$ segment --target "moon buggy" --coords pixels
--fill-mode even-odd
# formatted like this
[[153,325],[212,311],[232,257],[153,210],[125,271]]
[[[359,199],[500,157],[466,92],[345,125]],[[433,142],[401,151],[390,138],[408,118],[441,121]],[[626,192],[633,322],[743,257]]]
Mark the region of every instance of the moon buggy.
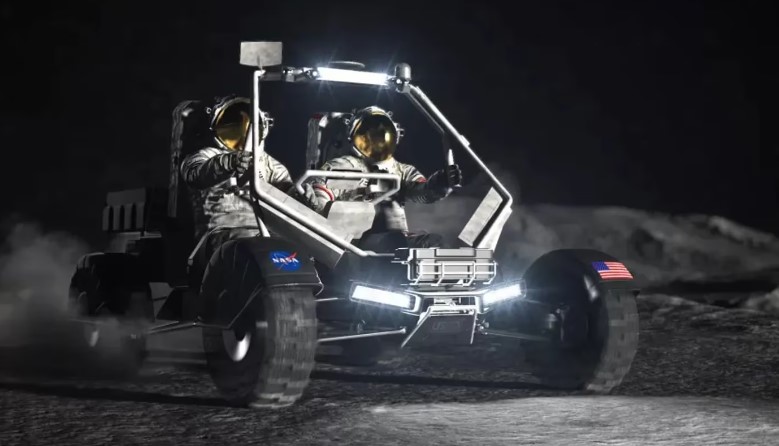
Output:
[[[375,363],[384,339],[402,349],[444,345],[472,345],[476,336],[502,336],[522,341],[525,359],[540,382],[560,388],[608,392],[622,381],[629,369],[637,347],[638,324],[633,277],[620,261],[600,251],[571,249],[552,251],[538,258],[517,280],[504,280],[493,254],[512,208],[512,196],[484,164],[463,137],[411,79],[410,66],[399,63],[391,75],[334,67],[293,68],[282,65],[280,42],[244,42],[241,51],[241,64],[253,67],[252,130],[255,169],[250,199],[264,226],[262,235],[225,242],[209,259],[198,260],[205,239],[194,240],[186,188],[180,184],[178,167],[183,155],[181,142],[172,143],[170,184],[168,190],[141,189],[109,193],[102,226],[113,238],[108,252],[89,254],[81,259],[72,278],[70,296],[86,328],[85,347],[96,351],[101,341],[101,317],[117,317],[128,330],[112,361],[123,369],[138,370],[143,360],[147,337],[178,330],[201,328],[208,369],[224,399],[238,405],[273,406],[292,404],[302,396],[317,358],[317,346],[336,343],[342,347],[341,360],[353,364]],[[323,215],[258,178],[258,153],[264,149],[260,133],[266,120],[260,109],[260,82],[315,83],[343,83],[394,92],[407,98],[441,135],[476,164],[492,185],[459,235],[459,247],[412,248],[401,243],[380,251],[363,249],[355,243],[372,225],[376,204],[400,191],[400,178],[395,174],[315,170],[333,154],[322,143],[322,130],[337,114],[323,114],[309,122],[308,170],[295,183],[300,193],[306,180],[316,177],[332,182],[360,181],[372,190],[370,201],[334,201]],[[168,286],[163,299],[152,298],[151,284]]]

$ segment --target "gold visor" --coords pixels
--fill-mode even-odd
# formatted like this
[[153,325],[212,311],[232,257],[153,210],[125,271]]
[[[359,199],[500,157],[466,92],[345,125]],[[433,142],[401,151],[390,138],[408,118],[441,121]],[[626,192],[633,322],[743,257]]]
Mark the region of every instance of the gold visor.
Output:
[[366,157],[376,162],[390,159],[394,154],[397,144],[398,139],[397,130],[391,119],[386,114],[373,114],[360,118],[356,124],[352,134],[352,140],[355,147]]
[[251,121],[251,107],[249,103],[240,101],[229,104],[217,112],[218,114],[215,120],[214,129],[216,138],[227,148],[231,150],[243,150]]

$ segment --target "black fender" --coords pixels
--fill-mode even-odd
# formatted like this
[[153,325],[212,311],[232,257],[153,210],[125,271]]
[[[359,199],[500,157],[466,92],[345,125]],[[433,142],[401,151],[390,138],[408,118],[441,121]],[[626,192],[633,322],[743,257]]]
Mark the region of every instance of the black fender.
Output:
[[138,291],[146,293],[150,302],[152,297],[146,269],[138,257],[134,255],[125,253],[98,253],[84,254],[78,261],[73,275],[70,282],[69,298],[74,305],[79,291],[86,291],[88,298],[86,302],[81,302],[81,311],[88,315],[92,315],[98,307],[103,306],[116,315],[123,315],[127,309],[129,304],[127,291],[132,292]]
[[323,287],[312,257],[293,242],[275,237],[248,237],[227,241],[215,251],[206,268],[200,292],[199,320],[209,325],[228,327],[250,306],[263,290],[281,287],[299,287],[312,289],[312,295],[318,294]]
[[[629,267],[613,256],[597,250],[587,249],[560,249],[545,253],[533,262],[523,275],[527,275],[532,269],[545,268],[563,273],[569,272],[576,274],[582,274],[592,280],[594,285],[606,289],[627,289],[639,291],[635,276]],[[622,269],[619,267],[624,267],[624,272],[617,277],[616,273]]]
[[[599,294],[611,290],[620,290],[632,292],[635,297],[641,292],[634,275],[626,265],[613,256],[597,250],[587,249],[560,249],[545,253],[534,261],[523,274],[523,278],[530,276],[545,275],[582,277],[587,288],[592,290],[590,294]],[[534,290],[532,280],[526,281],[529,295],[544,290]]]

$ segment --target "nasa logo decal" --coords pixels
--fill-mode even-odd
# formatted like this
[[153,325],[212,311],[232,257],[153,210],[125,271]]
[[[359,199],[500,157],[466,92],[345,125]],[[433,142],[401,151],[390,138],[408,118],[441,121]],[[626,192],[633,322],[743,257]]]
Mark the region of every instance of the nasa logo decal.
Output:
[[269,255],[271,262],[276,266],[278,270],[289,272],[296,271],[300,268],[302,264],[298,258],[297,260],[297,252],[290,253],[285,251],[272,251]]

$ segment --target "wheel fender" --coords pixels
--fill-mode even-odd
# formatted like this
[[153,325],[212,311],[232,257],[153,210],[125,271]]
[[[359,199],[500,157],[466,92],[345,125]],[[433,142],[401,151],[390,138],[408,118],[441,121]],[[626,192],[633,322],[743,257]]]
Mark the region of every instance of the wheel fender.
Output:
[[261,271],[265,286],[271,288],[283,286],[302,286],[314,288],[317,294],[323,286],[311,256],[304,250],[299,249],[295,244],[283,239],[253,237],[241,241],[247,249],[251,251]]
[[[528,291],[528,300],[534,302],[509,316],[524,318],[519,321],[532,327],[534,332],[540,328],[546,336],[554,335],[550,343],[527,343],[523,349],[525,363],[530,366],[531,372],[542,384],[571,390],[575,389],[606,393],[621,383],[631,364],[636,352],[639,333],[638,312],[635,298],[638,288],[632,273],[614,257],[596,250],[564,249],[549,252],[538,258],[523,275]],[[511,319],[505,318],[499,322],[511,326]],[[548,317],[550,310],[556,314],[553,319]]]
[[[277,238],[250,237],[226,241],[210,260],[208,268],[219,268],[220,254],[223,251],[235,250],[239,255],[249,257],[255,266],[254,273],[260,276],[256,283],[263,288],[292,287],[301,287],[310,288],[316,295],[322,290],[323,286],[310,255],[290,241]],[[201,291],[200,319],[207,324],[229,327],[250,305],[258,293],[230,293],[226,295],[219,293],[204,281]]]
[[[569,273],[583,276],[587,287],[602,292],[608,290],[629,290],[636,296],[640,291],[633,272],[628,267],[613,256],[597,250],[585,249],[561,249],[548,252],[536,259],[524,273],[523,277],[537,273],[541,270],[550,274],[560,274]],[[529,288],[533,285],[528,283]]]

